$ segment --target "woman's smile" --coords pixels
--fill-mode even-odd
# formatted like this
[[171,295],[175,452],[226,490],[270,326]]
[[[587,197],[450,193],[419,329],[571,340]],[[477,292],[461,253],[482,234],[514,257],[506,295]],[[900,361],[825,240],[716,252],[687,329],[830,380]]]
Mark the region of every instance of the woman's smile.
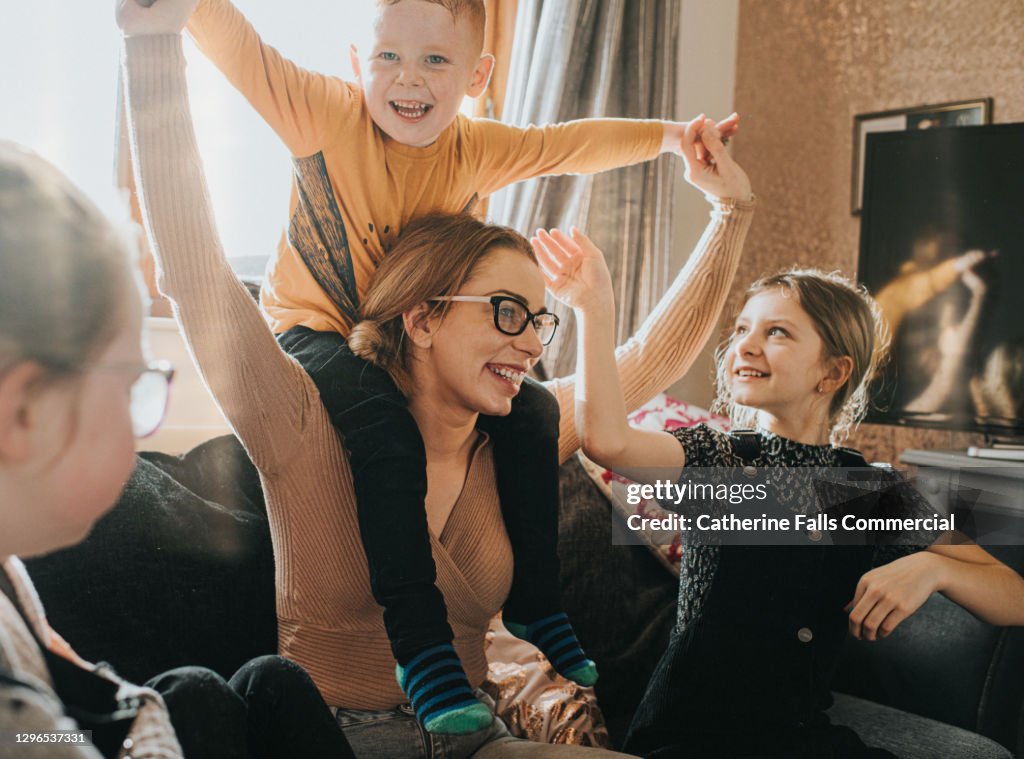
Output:
[[510,390],[513,395],[517,394],[526,375],[528,370],[526,367],[519,367],[507,364],[489,363],[485,367],[491,375],[504,387]]

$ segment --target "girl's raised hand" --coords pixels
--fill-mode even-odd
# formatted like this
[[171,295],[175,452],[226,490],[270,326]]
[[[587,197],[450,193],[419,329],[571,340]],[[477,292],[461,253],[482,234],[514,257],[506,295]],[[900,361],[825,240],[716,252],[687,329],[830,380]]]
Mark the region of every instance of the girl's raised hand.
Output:
[[541,230],[530,240],[539,261],[548,289],[557,300],[576,310],[609,309],[615,307],[610,275],[603,254],[585,234],[573,226],[571,236],[556,228],[549,231]]
[[[732,158],[722,141],[720,132],[715,122],[702,115],[689,122],[682,139],[682,152],[686,168],[684,176],[687,182],[713,197],[745,201],[752,197],[751,184],[745,172]],[[706,150],[698,150],[698,141]]]

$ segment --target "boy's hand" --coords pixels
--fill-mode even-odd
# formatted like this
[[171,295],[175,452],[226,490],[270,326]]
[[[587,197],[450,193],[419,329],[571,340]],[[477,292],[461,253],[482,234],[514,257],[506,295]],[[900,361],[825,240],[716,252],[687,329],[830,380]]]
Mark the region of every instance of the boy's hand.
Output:
[[[687,182],[701,190],[707,195],[720,199],[729,198],[739,201],[749,200],[752,196],[749,178],[726,150],[716,123],[702,115],[688,123],[682,142],[683,157],[686,167],[684,176]],[[703,144],[704,151],[698,152],[697,145]]]
[[[686,129],[691,122],[678,122],[664,121],[663,126],[663,140],[661,152],[670,152],[682,156],[682,143]],[[723,143],[727,144],[730,138],[739,130],[739,116],[736,112],[717,124]],[[698,142],[697,149],[698,156],[702,161],[706,157],[704,144]]]
[[117,23],[125,36],[142,36],[180,33],[186,25],[199,0],[115,0],[115,11]]
[[575,310],[589,312],[598,309],[614,309],[614,299],[610,274],[603,254],[586,235],[573,226],[570,236],[557,229],[549,231],[539,230],[531,242],[540,263],[548,289],[556,299]]

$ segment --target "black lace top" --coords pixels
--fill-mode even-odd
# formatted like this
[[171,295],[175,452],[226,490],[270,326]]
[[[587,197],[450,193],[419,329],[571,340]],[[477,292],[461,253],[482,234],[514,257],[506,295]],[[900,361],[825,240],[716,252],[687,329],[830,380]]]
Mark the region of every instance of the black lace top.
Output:
[[[644,755],[664,746],[717,747],[734,740],[737,757],[745,740],[757,745],[766,736],[828,723],[823,711],[831,704],[830,684],[848,631],[846,605],[853,597],[859,578],[870,569],[933,543],[935,535],[913,534],[906,545],[688,545],[683,550],[676,626],[635,716],[625,750]],[[757,433],[755,446],[737,450],[734,436],[700,425],[672,432],[684,447],[687,469],[705,467],[771,468],[770,481],[781,501],[793,512],[810,513],[818,509],[814,492],[808,485],[806,467],[832,468],[850,462],[849,455],[831,446],[806,445],[766,432]],[[901,514],[932,515],[926,501],[893,472],[882,472],[890,484],[883,498],[902,502]]]
[[[731,436],[703,424],[688,428],[679,428],[672,433],[684,447],[686,468],[715,467],[742,467],[749,464],[759,468],[772,468],[772,485],[783,494],[792,511],[807,514],[818,508],[815,493],[806,486],[808,480],[801,470],[810,467],[835,467],[840,465],[838,450],[830,445],[813,445],[797,442],[766,431],[759,431],[759,452],[754,459],[747,461],[735,450]],[[720,560],[722,549],[728,550],[729,546],[693,545],[683,552],[680,567],[680,583],[676,635],[696,621]],[[878,566],[918,550],[932,542],[937,535],[920,534],[916,540],[903,540],[904,544],[871,547],[870,566]],[[899,496],[907,501],[903,509],[908,514],[930,515],[931,510],[927,503],[912,487],[904,483],[899,489]]]

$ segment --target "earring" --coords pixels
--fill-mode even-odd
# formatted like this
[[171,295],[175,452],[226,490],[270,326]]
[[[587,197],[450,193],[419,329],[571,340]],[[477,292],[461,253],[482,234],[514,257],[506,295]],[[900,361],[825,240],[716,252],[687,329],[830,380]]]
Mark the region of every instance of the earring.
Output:
[[822,384],[820,383],[817,384],[816,391],[818,393],[822,393],[823,391]]

